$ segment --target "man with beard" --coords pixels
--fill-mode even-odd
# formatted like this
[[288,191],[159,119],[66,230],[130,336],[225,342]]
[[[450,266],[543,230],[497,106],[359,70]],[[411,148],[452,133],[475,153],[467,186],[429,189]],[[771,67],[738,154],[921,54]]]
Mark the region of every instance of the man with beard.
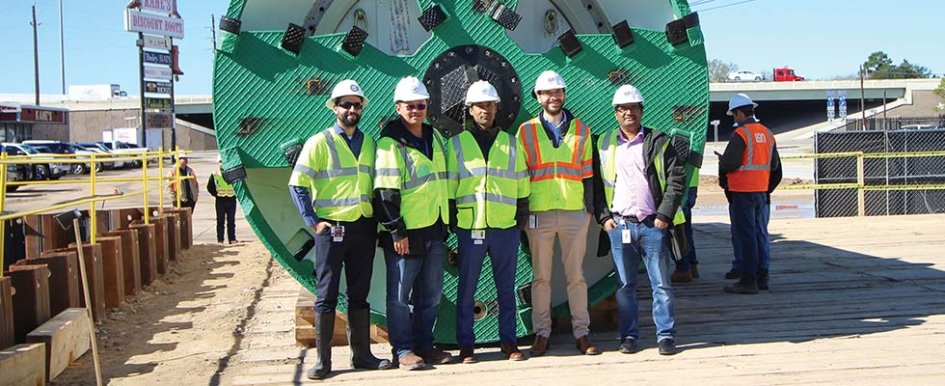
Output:
[[385,255],[387,274],[387,321],[396,364],[403,370],[417,370],[429,365],[449,363],[453,358],[449,353],[436,349],[433,344],[433,332],[443,288],[443,263],[446,251],[444,242],[449,221],[445,139],[425,122],[429,97],[426,87],[415,77],[405,77],[397,84],[394,94],[395,110],[399,116],[386,124],[378,142],[375,185],[379,220],[387,231],[381,234],[379,240]]
[[367,301],[371,280],[376,239],[376,227],[371,200],[376,143],[359,129],[357,124],[368,101],[359,85],[354,80],[343,80],[335,86],[325,105],[336,115],[335,124],[309,138],[304,145],[290,178],[289,185],[292,198],[306,224],[315,234],[316,315],[315,319],[317,362],[306,374],[311,379],[324,379],[331,372],[331,346],[342,266],[345,270],[348,305],[348,340],[352,352],[351,367],[358,369],[387,369],[392,367],[391,361],[375,358],[370,350],[370,307]]
[[517,135],[526,156],[526,162],[530,176],[529,216],[526,231],[532,256],[534,277],[532,285],[532,318],[536,339],[530,350],[532,356],[543,356],[548,348],[551,329],[551,281],[555,237],[560,240],[561,258],[567,281],[567,292],[573,332],[578,350],[584,355],[596,355],[601,353],[588,338],[589,331],[588,292],[583,273],[583,262],[586,250],[586,240],[593,209],[593,170],[591,132],[589,127],[563,107],[566,99],[565,83],[562,77],[554,71],[544,71],[536,80],[533,92],[543,111],[536,117],[522,124]]
[[456,316],[457,340],[461,348],[459,358],[462,363],[475,363],[473,320],[474,297],[487,253],[490,257],[497,294],[501,351],[508,359],[517,361],[526,359],[517,346],[516,324],[515,279],[520,231],[527,219],[529,182],[523,155],[518,144],[513,137],[494,124],[500,98],[496,90],[488,81],[480,80],[472,84],[467,91],[465,102],[468,110],[467,129],[450,139],[448,162],[450,181],[451,212],[454,216],[459,250],[458,262],[459,273]]

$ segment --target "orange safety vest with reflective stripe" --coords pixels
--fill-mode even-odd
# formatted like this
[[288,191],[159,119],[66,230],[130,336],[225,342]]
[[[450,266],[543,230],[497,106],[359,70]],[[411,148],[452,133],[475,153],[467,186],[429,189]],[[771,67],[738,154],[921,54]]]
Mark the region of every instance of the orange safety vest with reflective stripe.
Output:
[[569,128],[562,138],[560,146],[556,149],[546,133],[539,117],[535,117],[519,126],[517,138],[521,143],[526,156],[526,163],[531,180],[529,202],[529,212],[539,212],[553,210],[585,210],[583,180],[593,177],[592,150],[589,142],[591,133],[589,127],[575,117],[571,119]]
[[745,150],[742,157],[741,166],[735,171],[727,173],[728,189],[733,192],[767,192],[769,183],[771,163],[775,145],[775,140],[771,132],[764,126],[758,123],[749,123],[736,128],[735,133],[740,136],[745,143]]

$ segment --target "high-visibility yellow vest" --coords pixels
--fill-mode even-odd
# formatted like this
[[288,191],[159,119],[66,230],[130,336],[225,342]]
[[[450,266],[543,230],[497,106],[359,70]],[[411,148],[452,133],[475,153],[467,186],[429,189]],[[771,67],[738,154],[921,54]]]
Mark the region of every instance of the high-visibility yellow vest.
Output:
[[378,142],[376,167],[375,188],[398,189],[401,195],[400,213],[407,229],[419,229],[433,225],[440,218],[444,224],[449,225],[448,201],[449,196],[445,155],[445,140],[434,129],[433,136],[433,160],[427,158],[421,151],[404,145],[389,137],[383,137]]
[[[598,139],[599,157],[606,201],[608,209],[612,202],[617,178],[617,171],[616,152],[618,144],[618,135],[620,130],[618,129],[602,135]],[[665,166],[663,163],[663,156],[672,139],[668,138],[662,145],[658,154],[653,161],[660,184],[660,193],[665,192],[666,184]],[[674,225],[686,223],[684,214],[681,210],[677,210],[672,221]],[[684,193],[683,203],[688,192],[688,188]],[[649,190],[645,194],[652,194]]]
[[214,172],[213,177],[217,192],[217,197],[235,197],[235,191],[233,187],[228,183],[224,179],[220,174]]
[[304,187],[310,189],[316,214],[320,219],[351,222],[363,217],[373,217],[372,197],[375,153],[375,144],[371,137],[364,135],[359,157],[355,157],[342,135],[335,133],[334,128],[329,128],[311,137],[304,145],[290,178],[289,185]]
[[529,212],[539,212],[553,210],[585,210],[583,180],[593,176],[592,151],[589,141],[590,137],[590,129],[576,117],[571,120],[569,129],[562,139],[559,147],[555,148],[545,132],[538,116],[520,125],[516,139],[522,144],[531,181],[529,201]]
[[447,163],[449,175],[450,198],[456,200],[457,214],[457,227],[463,229],[483,229],[487,228],[506,229],[516,226],[515,216],[518,199],[528,197],[530,184],[524,157],[517,142],[507,133],[500,130],[489,152],[488,162],[483,155],[482,151],[472,133],[465,131],[453,137],[449,140]]

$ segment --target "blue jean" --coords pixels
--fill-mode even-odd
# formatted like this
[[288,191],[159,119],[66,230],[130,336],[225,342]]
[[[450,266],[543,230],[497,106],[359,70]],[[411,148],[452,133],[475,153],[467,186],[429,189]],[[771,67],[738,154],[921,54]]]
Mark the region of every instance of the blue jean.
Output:
[[758,270],[767,268],[769,258],[767,238],[767,222],[769,215],[765,192],[732,192],[730,206],[731,231],[734,255],[733,269],[741,272],[743,281],[755,281]]
[[687,200],[683,204],[681,208],[684,214],[686,222],[685,227],[685,233],[690,246],[690,249],[688,253],[680,258],[676,263],[676,271],[682,272],[686,272],[690,271],[692,265],[698,264],[696,253],[696,247],[694,241],[694,234],[692,224],[692,209],[695,205],[698,191],[698,187],[689,187]]
[[[611,242],[611,248],[619,285],[616,295],[618,306],[618,332],[621,338],[639,339],[638,302],[636,294],[637,280],[637,272],[641,259],[646,267],[653,294],[652,316],[656,327],[657,341],[674,337],[676,333],[673,294],[670,278],[669,263],[670,258],[667,242],[668,232],[655,227],[652,218],[640,223],[632,223],[617,218],[617,228],[608,232]],[[632,242],[624,245],[621,232],[626,229],[630,230]]]
[[487,252],[491,259],[493,275],[497,293],[500,342],[513,344],[517,342],[516,327],[515,279],[520,231],[517,227],[507,229],[485,229],[485,238],[480,245],[472,239],[470,230],[456,229],[459,250],[458,261],[459,269],[457,294],[456,327],[457,341],[460,346],[474,346],[473,318],[474,298]]
[[[444,262],[446,253],[442,238],[431,237],[426,240],[425,245],[427,253],[423,256],[405,257],[398,254],[391,248],[384,247],[387,277],[387,295],[386,300],[389,337],[395,354],[399,357],[411,352],[422,352],[433,348],[433,329],[436,321],[443,285]],[[410,304],[412,299],[412,311]]]

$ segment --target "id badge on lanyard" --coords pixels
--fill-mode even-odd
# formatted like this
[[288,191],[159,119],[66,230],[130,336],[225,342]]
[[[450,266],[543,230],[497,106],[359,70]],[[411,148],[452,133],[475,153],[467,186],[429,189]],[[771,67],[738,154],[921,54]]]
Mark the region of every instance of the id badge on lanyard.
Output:
[[483,244],[485,237],[485,230],[471,230],[471,238],[473,241],[475,245],[479,245]]
[[330,233],[332,237],[332,241],[335,242],[342,242],[345,234],[345,227],[340,225],[335,225],[330,228]]

